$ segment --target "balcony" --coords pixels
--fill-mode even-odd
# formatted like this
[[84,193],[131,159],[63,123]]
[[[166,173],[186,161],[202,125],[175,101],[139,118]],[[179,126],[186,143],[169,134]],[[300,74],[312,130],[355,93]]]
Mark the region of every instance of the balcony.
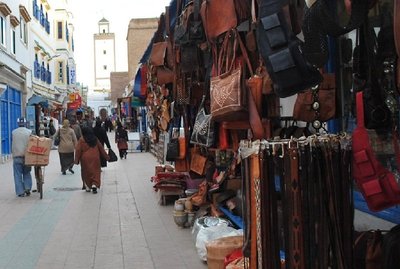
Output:
[[52,76],[51,78],[52,73],[48,70],[46,72],[46,82],[47,84],[51,84],[52,82]]
[[46,68],[43,66],[42,65],[40,71],[41,69],[41,80],[44,82],[46,82]]
[[34,77],[38,79],[42,78],[41,77],[41,69],[40,65],[38,61],[34,61]]

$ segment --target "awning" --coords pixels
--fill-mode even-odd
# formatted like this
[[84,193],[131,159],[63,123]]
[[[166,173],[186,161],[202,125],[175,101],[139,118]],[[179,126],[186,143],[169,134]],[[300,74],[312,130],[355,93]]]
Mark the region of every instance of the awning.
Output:
[[41,96],[37,95],[34,94],[28,101],[27,105],[30,106],[34,105],[39,104],[43,107],[47,108],[49,104],[48,105],[48,100]]

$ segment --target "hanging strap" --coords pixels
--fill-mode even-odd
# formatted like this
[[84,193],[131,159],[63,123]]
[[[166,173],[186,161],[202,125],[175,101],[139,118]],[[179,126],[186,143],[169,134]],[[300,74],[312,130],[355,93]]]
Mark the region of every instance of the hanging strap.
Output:
[[397,88],[400,88],[400,0],[394,0],[394,14],[393,18],[394,20],[393,24],[394,30],[394,38],[397,55],[397,59],[396,78],[396,84]]
[[357,92],[356,96],[356,100],[357,120],[357,127],[361,128],[365,128],[364,119],[364,110],[363,97],[363,93],[361,92]]

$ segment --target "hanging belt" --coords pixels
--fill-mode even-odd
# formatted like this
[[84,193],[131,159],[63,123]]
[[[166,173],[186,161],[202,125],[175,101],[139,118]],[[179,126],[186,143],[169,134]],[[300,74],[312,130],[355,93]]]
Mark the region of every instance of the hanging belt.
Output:
[[289,158],[290,164],[290,176],[285,177],[287,191],[290,192],[289,196],[290,198],[289,203],[292,204],[291,208],[289,207],[292,216],[289,224],[291,232],[289,236],[289,240],[291,252],[289,258],[293,269],[305,269],[304,259],[303,232],[303,220],[302,216],[301,193],[301,187],[299,183],[299,175],[298,171],[299,165],[299,158],[297,146],[293,145],[296,143],[289,143],[289,152],[288,157],[284,157]]
[[261,180],[261,188],[262,210],[261,214],[262,224],[262,238],[263,260],[263,266],[260,268],[280,269],[280,251],[279,236],[281,232],[278,220],[277,194],[275,188],[275,172],[274,161],[272,153],[272,149],[267,149],[262,152],[260,160]]

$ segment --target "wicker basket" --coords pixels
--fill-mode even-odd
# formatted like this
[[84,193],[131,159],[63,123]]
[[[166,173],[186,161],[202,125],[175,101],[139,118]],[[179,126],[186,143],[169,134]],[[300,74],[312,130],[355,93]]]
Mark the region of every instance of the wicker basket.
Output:
[[234,250],[241,249],[243,245],[243,236],[228,236],[230,237],[225,237],[210,241],[206,244],[207,254],[207,259],[208,269],[224,269],[224,260],[227,255],[231,254]]

